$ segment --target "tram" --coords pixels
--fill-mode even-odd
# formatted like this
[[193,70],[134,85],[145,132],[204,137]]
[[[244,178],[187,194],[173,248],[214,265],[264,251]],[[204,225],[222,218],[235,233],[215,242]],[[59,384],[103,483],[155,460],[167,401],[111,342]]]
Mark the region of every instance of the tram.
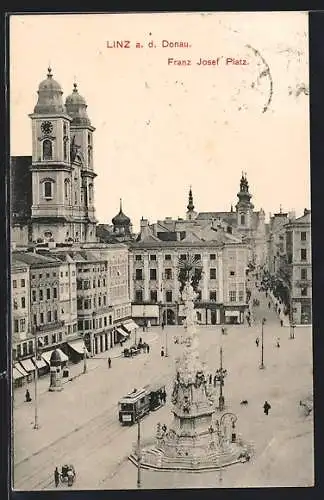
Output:
[[138,390],[135,389],[119,400],[118,404],[119,410],[119,420],[122,425],[132,425],[149,413],[158,409],[165,403],[165,386],[160,384],[148,385]]

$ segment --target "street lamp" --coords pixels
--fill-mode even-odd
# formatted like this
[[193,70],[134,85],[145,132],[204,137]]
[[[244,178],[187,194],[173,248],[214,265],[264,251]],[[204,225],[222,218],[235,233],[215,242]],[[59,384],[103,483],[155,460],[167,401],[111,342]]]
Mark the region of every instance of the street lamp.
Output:
[[265,368],[264,363],[264,325],[266,321],[266,318],[264,318],[262,319],[261,328],[261,363],[259,368],[262,369],[264,369]]
[[85,345],[84,344],[83,351],[83,360],[84,362],[83,371],[84,375],[87,371],[87,350]]
[[39,355],[38,352],[38,341],[37,326],[34,327],[35,343],[35,357],[36,361],[35,365],[34,386],[34,393],[35,403],[34,408],[35,412],[34,417],[34,425],[33,427],[35,430],[39,429],[38,418],[38,368],[37,363]]
[[216,370],[216,372],[215,376],[220,385],[219,406],[219,410],[221,411],[224,409],[225,405],[225,399],[223,394],[224,378],[225,378],[227,374],[227,370],[223,368],[223,350],[221,345],[220,350],[220,368]]
[[137,422],[137,469],[137,488],[140,488],[141,486],[141,433],[140,422],[140,418],[138,415]]
[[296,327],[293,317],[293,304],[292,297],[290,297],[290,333],[289,339],[293,339],[295,338],[295,334],[294,329],[295,331],[295,325]]

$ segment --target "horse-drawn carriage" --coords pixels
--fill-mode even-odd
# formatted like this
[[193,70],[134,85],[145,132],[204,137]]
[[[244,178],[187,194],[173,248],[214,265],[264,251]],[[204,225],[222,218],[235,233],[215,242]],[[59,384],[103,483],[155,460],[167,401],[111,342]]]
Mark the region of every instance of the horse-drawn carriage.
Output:
[[70,464],[66,464],[62,466],[62,467],[60,475],[60,479],[62,483],[67,482],[68,486],[72,486],[73,482],[74,483],[76,476],[76,474],[74,466]]

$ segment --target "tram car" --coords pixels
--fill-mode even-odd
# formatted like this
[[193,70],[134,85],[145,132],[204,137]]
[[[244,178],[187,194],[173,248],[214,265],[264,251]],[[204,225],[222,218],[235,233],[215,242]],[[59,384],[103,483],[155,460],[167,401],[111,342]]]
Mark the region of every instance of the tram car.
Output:
[[119,420],[122,425],[132,425],[149,413],[156,410],[162,406],[165,402],[166,397],[165,386],[156,384],[158,385],[148,385],[138,390],[136,389],[119,400],[118,406],[119,408]]

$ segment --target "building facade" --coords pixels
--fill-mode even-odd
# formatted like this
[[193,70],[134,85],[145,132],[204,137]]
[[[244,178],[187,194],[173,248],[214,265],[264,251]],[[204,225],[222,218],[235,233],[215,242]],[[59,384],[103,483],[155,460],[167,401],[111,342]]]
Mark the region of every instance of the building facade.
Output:
[[152,324],[181,324],[184,318],[178,275],[180,261],[187,259],[188,255],[193,256],[197,261],[202,271],[197,290],[197,299],[195,305],[198,321],[203,324],[241,323],[244,321],[244,312],[247,306],[246,293],[246,272],[248,261],[248,250],[246,244],[219,228],[210,228],[203,231],[183,231],[172,240],[171,232],[168,240],[164,231],[163,240],[155,236],[149,225],[147,220],[141,219],[141,232],[136,242],[130,245],[129,267],[131,287],[132,315],[139,323],[149,319]]
[[11,265],[11,293],[12,315],[12,337],[14,345],[22,344],[26,341],[24,348],[21,345],[21,351],[28,352],[27,338],[30,331],[30,292],[29,269],[29,265],[21,261],[13,254]]

